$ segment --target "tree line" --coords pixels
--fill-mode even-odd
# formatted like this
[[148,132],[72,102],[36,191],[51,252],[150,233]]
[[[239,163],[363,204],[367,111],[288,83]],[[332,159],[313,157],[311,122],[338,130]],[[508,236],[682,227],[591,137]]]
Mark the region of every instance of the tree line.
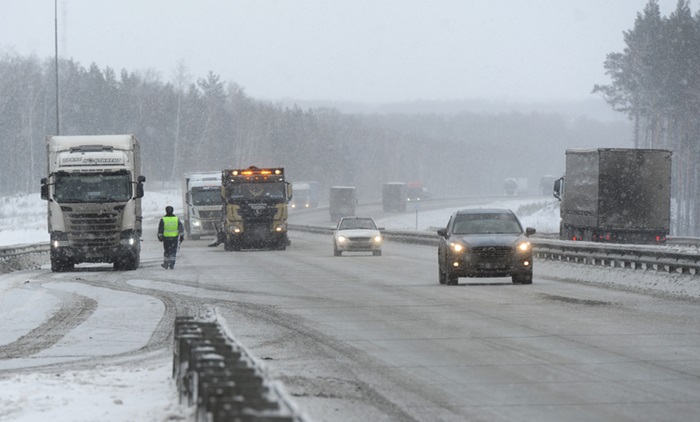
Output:
[[[503,181],[509,177],[528,178],[531,194],[539,193],[539,180],[545,174],[560,175],[564,172],[565,149],[575,147],[631,147],[631,130],[628,122],[608,122],[549,113],[480,113],[464,112],[449,114],[344,114],[333,108],[299,108],[255,99],[246,94],[244,88],[212,72],[194,79],[182,63],[177,66],[170,80],[164,81],[156,72],[103,69],[94,64],[85,67],[72,59],[59,59],[58,64],[59,93],[57,102],[54,60],[7,53],[0,57],[0,196],[39,191],[39,179],[46,176],[45,137],[52,134],[74,135],[134,133],[141,142],[143,174],[147,177],[146,187],[179,189],[181,173],[256,166],[284,166],[290,180],[318,180],[326,195],[331,185],[357,186],[359,200],[380,199],[382,183],[392,181],[421,181],[436,197],[489,195],[503,196]],[[60,117],[56,119],[56,102]]]
[[650,0],[636,17],[633,28],[623,33],[625,46],[622,52],[609,53],[604,63],[604,67],[611,80],[609,85],[596,85],[592,91],[601,93],[613,108],[626,114],[633,123],[633,140],[635,147],[668,149],[673,151],[673,166],[674,228],[676,233],[700,234],[700,215],[697,211],[700,202],[700,175],[697,164],[700,159],[700,12],[693,15],[688,0],[679,0],[675,10],[668,16],[662,16],[657,0]]

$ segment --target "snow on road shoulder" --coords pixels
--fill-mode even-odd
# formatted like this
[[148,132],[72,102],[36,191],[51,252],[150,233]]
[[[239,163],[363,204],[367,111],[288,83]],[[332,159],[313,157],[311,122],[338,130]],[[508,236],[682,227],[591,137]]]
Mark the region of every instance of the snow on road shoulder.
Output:
[[134,368],[122,366],[102,366],[88,370],[78,370],[62,372],[38,373],[14,375],[0,380],[0,390],[4,391],[0,398],[0,420],[23,422],[46,421],[59,422],[128,421],[162,421],[193,420],[193,407],[188,407],[186,403],[178,403],[178,393],[171,377],[172,364],[164,358],[156,362]]

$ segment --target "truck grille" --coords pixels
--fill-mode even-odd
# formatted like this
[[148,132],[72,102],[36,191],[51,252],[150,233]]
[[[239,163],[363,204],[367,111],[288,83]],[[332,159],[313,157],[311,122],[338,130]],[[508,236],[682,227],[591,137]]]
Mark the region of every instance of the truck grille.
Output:
[[244,219],[257,220],[272,220],[277,213],[277,208],[273,206],[255,208],[248,206],[243,206],[239,209],[239,213]]
[[204,210],[199,212],[200,218],[205,219],[221,219],[221,211],[217,210],[213,211],[208,211]]
[[119,244],[120,226],[118,222],[119,213],[72,213],[68,215],[70,228],[69,239],[72,245],[79,247],[85,247],[97,249],[112,247]]

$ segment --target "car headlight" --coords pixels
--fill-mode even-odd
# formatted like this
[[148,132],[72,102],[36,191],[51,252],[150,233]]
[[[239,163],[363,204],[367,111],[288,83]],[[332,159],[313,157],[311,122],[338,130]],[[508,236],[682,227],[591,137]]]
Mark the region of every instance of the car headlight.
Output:
[[371,239],[376,243],[380,243],[382,240],[382,236],[380,235],[376,235]]
[[520,252],[526,252],[531,250],[531,243],[529,242],[522,242],[524,243],[520,243],[517,247],[517,250]]
[[343,236],[344,235],[340,235],[336,237],[338,243],[343,243],[347,241],[348,240],[347,237]]
[[462,245],[464,244],[453,242],[451,242],[450,245],[451,250],[454,252],[462,252],[466,250],[466,246]]

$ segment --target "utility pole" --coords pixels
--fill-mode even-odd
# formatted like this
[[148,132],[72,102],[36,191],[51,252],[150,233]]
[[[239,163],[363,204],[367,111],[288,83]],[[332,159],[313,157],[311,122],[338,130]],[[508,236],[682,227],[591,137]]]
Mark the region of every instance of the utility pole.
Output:
[[58,63],[58,31],[57,8],[57,0],[55,0],[55,81],[56,99],[55,97],[56,105],[55,103],[56,111],[56,135],[60,135],[60,124],[59,101],[59,86]]

